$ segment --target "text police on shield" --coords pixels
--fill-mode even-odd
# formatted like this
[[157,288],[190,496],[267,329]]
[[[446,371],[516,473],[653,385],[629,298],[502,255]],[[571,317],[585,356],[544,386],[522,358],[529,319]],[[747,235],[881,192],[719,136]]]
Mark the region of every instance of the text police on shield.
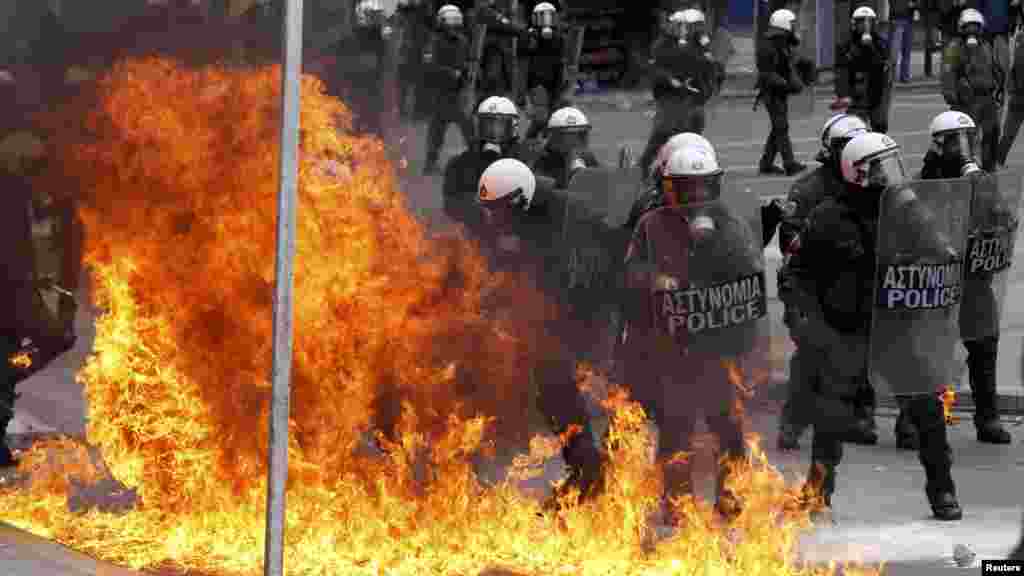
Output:
[[654,308],[660,327],[675,337],[682,330],[689,334],[696,334],[704,331],[729,327],[753,321],[765,316],[766,312],[765,279],[763,271],[732,281],[707,287],[688,287],[684,289],[654,292]]
[[959,302],[961,291],[961,266],[959,262],[937,265],[890,265],[886,268],[881,287],[878,292],[879,298],[878,305],[885,309],[935,309],[951,307]]

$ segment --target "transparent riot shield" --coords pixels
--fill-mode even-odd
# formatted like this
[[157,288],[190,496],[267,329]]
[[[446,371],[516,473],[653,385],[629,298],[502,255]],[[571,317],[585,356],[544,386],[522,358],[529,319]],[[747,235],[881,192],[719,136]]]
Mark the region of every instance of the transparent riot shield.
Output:
[[1004,301],[1006,297],[1018,228],[1023,181],[1020,172],[1010,171],[984,176],[974,180],[964,264],[964,287],[960,313],[960,333],[965,341],[998,336]]
[[876,236],[877,257],[868,359],[869,376],[879,394],[910,395],[930,394],[954,383],[960,371],[955,353],[960,340],[958,318],[962,297],[963,263],[972,185],[965,179],[912,181],[904,187],[887,191],[882,198]]

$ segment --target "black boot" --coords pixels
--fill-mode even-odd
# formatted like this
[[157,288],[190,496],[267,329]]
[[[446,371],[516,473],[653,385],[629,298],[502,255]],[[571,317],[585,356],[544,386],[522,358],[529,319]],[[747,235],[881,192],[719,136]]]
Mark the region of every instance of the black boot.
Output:
[[951,474],[952,454],[948,441],[947,430],[941,401],[936,396],[921,396],[907,400],[905,407],[908,416],[916,426],[919,432],[920,447],[918,451],[918,458],[926,473],[926,481],[925,492],[936,520],[953,521],[962,519],[962,511],[956,498],[955,485]]
[[835,466],[830,464],[812,461],[811,467],[806,480],[802,488],[802,495],[804,504],[809,510],[832,509],[832,504],[831,498],[835,489]]
[[906,450],[917,450],[919,446],[919,437],[917,429],[905,414],[905,410],[901,407],[895,426],[894,432],[897,447]]
[[996,444],[1009,444],[1012,440],[1010,435],[1000,423],[998,415],[996,383],[998,338],[987,338],[963,343],[968,353],[967,362],[971,387],[976,409],[974,420],[978,442]]

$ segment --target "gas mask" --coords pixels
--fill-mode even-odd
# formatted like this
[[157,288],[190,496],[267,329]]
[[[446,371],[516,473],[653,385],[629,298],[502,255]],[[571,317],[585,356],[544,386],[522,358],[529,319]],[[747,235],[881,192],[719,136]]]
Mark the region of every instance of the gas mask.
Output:
[[501,145],[493,142],[485,141],[482,146],[482,152],[486,154],[491,154],[500,157],[502,150]]
[[955,131],[946,133],[936,138],[936,150],[941,156],[944,162],[948,162],[957,165],[962,171],[968,164],[973,163],[976,156],[976,148],[975,144],[976,134],[965,130],[960,131]]
[[965,41],[965,44],[970,47],[977,47],[979,43],[977,36],[972,34],[973,35],[968,35]]
[[667,205],[684,209],[689,227],[691,238],[698,242],[704,241],[711,237],[717,228],[715,221],[712,217],[707,205],[720,197],[721,178],[719,174],[706,177],[697,177],[677,178],[665,177],[661,179],[663,193]]
[[871,20],[867,18],[863,18],[858,20],[855,24],[855,29],[860,37],[860,43],[863,45],[869,45],[873,42],[873,37],[872,33],[873,27]]
[[716,229],[716,225],[713,218],[702,210],[690,216],[688,219],[691,238],[697,243],[705,242],[712,237]]
[[545,26],[541,30],[541,36],[545,39],[549,39],[553,38],[554,34],[553,28]]
[[975,161],[971,160],[966,160],[961,167],[960,173],[961,177],[965,177],[973,175],[981,172],[981,168]]
[[965,39],[964,44],[969,47],[977,47],[979,44],[979,37],[981,33],[980,27],[976,24],[972,23],[965,26],[964,27],[961,32]]
[[393,34],[393,30],[392,26],[388,24],[384,24],[381,28],[381,37],[386,40],[390,38]]
[[711,42],[710,37],[705,33],[701,33],[699,36],[698,42],[701,47],[707,47]]

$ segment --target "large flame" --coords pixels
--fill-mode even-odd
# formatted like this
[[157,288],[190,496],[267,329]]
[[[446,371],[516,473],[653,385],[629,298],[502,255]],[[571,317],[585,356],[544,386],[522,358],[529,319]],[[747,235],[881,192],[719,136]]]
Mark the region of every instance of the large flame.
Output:
[[[295,351],[285,561],[289,574],[475,574],[497,566],[532,574],[825,574],[832,567],[806,568],[793,565],[794,541],[807,520],[780,476],[759,456],[733,478],[734,490],[745,498],[744,512],[727,531],[706,506],[683,502],[678,513],[686,518],[687,530],[653,545],[648,519],[658,506],[660,488],[643,411],[614,386],[606,403],[611,412],[607,491],[594,501],[564,509],[555,520],[509,482],[487,489],[475,480],[473,455],[493,439],[523,439],[530,405],[527,372],[552,343],[543,341],[544,308],[538,300],[521,302],[513,319],[488,317],[486,298],[508,292],[501,278],[490,275],[472,246],[459,239],[430,239],[404,207],[380,142],[348,134],[348,113],[311,78],[303,78],[295,314]],[[139,568],[170,567],[216,574],[257,574],[262,567],[279,104],[280,71],[183,70],[164,60],[123,62],[101,81],[84,123],[69,115],[57,120],[50,150],[79,194],[98,318],[94,353],[80,375],[88,401],[88,440],[103,456],[69,440],[42,442],[25,455],[19,469],[24,481],[0,492],[3,520],[108,560]],[[131,512],[70,512],[86,487],[112,477],[139,493]],[[387,456],[360,456],[361,437],[377,428]],[[530,445],[538,460],[556,451],[557,445],[538,437]],[[516,283],[516,298],[531,294]]]

